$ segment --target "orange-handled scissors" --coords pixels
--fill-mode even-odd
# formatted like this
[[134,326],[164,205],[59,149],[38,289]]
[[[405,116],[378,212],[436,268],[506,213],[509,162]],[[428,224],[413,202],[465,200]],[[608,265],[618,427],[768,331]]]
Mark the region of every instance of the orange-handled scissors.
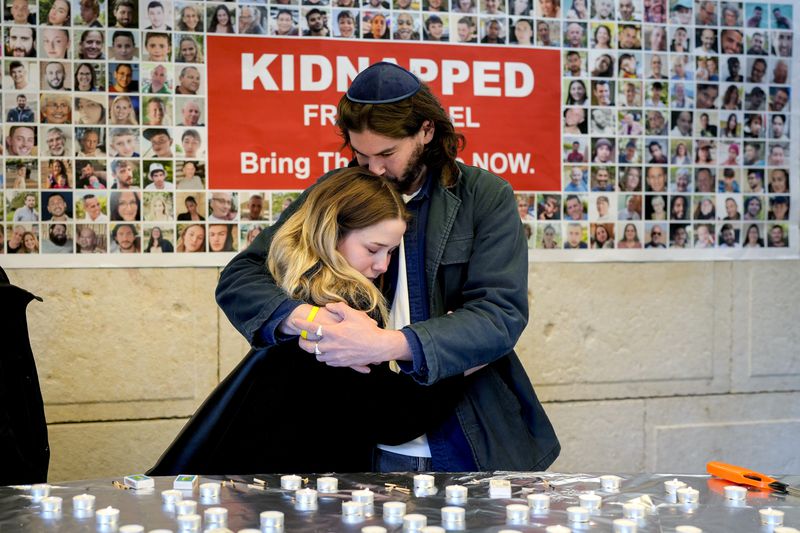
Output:
[[708,462],[707,467],[708,473],[717,477],[739,484],[747,485],[795,496],[800,496],[800,488],[790,486],[763,474],[741,467],[720,462]]

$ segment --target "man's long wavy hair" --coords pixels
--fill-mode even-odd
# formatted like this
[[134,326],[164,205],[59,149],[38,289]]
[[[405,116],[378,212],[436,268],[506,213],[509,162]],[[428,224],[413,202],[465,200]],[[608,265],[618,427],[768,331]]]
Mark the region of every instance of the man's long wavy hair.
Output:
[[422,158],[427,168],[439,173],[441,185],[449,188],[456,182],[459,172],[456,162],[457,153],[466,146],[466,138],[456,131],[449,117],[437,99],[426,84],[421,83],[421,89],[414,95],[398,102],[383,104],[364,104],[352,102],[345,95],[340,99],[337,110],[337,125],[344,140],[344,146],[350,147],[350,130],[358,133],[368,130],[390,138],[399,139],[417,135],[426,120],[432,121],[434,128],[434,137],[425,147]]
[[409,216],[402,198],[388,181],[360,167],[352,167],[343,170],[320,182],[311,189],[305,201],[276,233],[270,247],[268,267],[278,285],[293,298],[321,306],[333,302],[343,302],[366,313],[385,324],[388,314],[385,299],[374,283],[351,266],[337,249],[338,243],[352,231],[366,228],[386,220],[399,219],[407,221]]

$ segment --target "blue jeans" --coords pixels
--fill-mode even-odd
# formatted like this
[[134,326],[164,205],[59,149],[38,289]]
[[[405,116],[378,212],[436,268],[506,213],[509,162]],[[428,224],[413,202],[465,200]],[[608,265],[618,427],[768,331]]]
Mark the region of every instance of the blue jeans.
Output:
[[373,449],[372,468],[373,472],[427,472],[432,471],[432,459],[428,457],[407,456],[383,450],[376,447]]

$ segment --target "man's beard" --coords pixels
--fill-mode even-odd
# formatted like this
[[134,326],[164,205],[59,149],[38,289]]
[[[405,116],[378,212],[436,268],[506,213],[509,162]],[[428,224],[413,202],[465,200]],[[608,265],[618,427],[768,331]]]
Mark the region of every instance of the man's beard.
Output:
[[419,188],[422,183],[421,175],[425,167],[425,163],[423,159],[424,149],[424,144],[420,143],[415,149],[411,156],[407,165],[402,174],[402,178],[398,178],[386,175],[394,184],[398,192],[402,194],[407,194],[415,192]]
[[66,234],[52,234],[51,233],[50,238],[53,243],[54,244],[58,246],[63,246],[67,242],[67,238]]

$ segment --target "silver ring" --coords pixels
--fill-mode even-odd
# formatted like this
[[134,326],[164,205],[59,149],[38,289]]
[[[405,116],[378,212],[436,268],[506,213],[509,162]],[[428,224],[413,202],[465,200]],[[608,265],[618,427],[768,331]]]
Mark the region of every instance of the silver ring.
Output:
[[318,328],[316,331],[315,335],[321,339],[323,336],[323,326],[321,325],[320,324]]
[[319,344],[317,341],[314,346],[314,354],[318,356],[321,355],[322,355],[322,353],[319,348]]

